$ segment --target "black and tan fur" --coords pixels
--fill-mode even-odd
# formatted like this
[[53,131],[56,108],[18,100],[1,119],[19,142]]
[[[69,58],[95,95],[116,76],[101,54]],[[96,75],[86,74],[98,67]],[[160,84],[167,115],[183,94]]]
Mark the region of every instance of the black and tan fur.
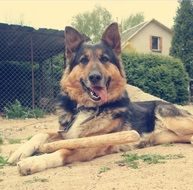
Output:
[[[126,81],[124,71],[121,62],[119,58],[121,51],[120,37],[117,24],[113,22],[105,31],[99,43],[95,44],[88,43],[86,37],[71,27],[66,27],[65,34],[65,39],[66,55],[68,63],[61,81],[61,87],[60,106],[63,110],[59,120],[60,124],[60,128],[59,132],[52,134],[39,134],[34,136],[29,142],[25,144],[12,155],[9,159],[10,163],[18,163],[18,168],[21,174],[26,175],[41,171],[50,168],[60,166],[77,161],[87,161],[100,156],[116,152],[129,150],[133,148],[141,147],[173,142],[191,142],[193,133],[193,117],[187,112],[178,109],[170,103],[159,101],[135,102],[131,102],[126,91]],[[37,150],[39,145],[46,142],[54,140],[86,137],[127,130],[135,129],[141,135],[141,139],[138,143],[120,146],[110,146],[101,148],[89,148],[72,150],[62,149],[53,153],[30,157]]]

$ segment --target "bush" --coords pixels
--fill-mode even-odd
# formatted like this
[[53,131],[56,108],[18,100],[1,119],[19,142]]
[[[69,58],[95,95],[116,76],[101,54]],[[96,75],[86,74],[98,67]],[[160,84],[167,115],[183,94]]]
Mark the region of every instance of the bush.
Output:
[[177,103],[181,104],[187,102],[189,97],[188,92],[188,76],[182,63],[179,59],[175,59],[171,57],[167,57],[150,54],[143,54],[132,53],[128,54],[122,54],[122,58],[126,73],[127,81],[129,84],[137,86],[146,92],[159,97],[165,100],[173,103]]
[[26,62],[20,62],[22,63],[16,62],[0,62],[0,107],[0,111],[2,111],[2,108],[9,102],[13,103],[17,98],[22,104],[22,105],[27,106],[32,104],[31,91],[32,86],[31,77],[31,64]]
[[22,106],[20,102],[17,100],[12,104],[10,104],[5,107],[4,106],[4,110],[6,117],[6,118],[11,119],[15,119],[19,118],[23,119],[28,118],[40,118],[44,117],[45,113],[44,111],[38,108],[32,109],[27,108]]

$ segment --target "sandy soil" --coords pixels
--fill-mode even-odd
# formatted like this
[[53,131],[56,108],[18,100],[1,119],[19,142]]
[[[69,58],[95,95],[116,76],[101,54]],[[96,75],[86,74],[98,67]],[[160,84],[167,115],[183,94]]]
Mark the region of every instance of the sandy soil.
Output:
[[[193,147],[189,144],[175,144],[173,145],[163,146],[158,146],[132,151],[132,153],[145,154],[173,155],[180,154],[184,156],[184,158],[167,160],[166,163],[151,164],[151,165],[140,162],[138,169],[134,169],[127,166],[120,166],[115,162],[122,160],[121,154],[108,155],[88,162],[80,163],[75,163],[67,166],[51,169],[29,176],[20,176],[17,170],[16,166],[8,166],[0,167],[0,189],[5,190],[46,190],[44,189],[53,190],[78,190],[140,190],[144,189],[153,190],[193,190]],[[57,116],[50,116],[45,118],[37,120],[36,119],[16,120],[8,120],[0,118],[0,133],[3,137],[4,143],[0,148],[0,155],[7,156],[17,148],[21,144],[10,144],[8,139],[21,139],[21,143],[23,143],[31,136],[40,132],[51,131],[58,130]],[[144,100],[155,99],[155,97],[143,93],[138,89],[134,87],[129,87],[130,94],[133,100]],[[182,107],[193,113],[193,105]],[[104,172],[103,168],[108,168],[108,170]]]

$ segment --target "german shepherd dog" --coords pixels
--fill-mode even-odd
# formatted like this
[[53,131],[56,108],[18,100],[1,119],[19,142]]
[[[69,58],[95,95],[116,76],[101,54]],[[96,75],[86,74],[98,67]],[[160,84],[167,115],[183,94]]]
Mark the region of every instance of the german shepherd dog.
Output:
[[[22,175],[27,175],[47,169],[64,165],[77,161],[88,161],[97,157],[121,151],[126,151],[135,148],[156,145],[164,143],[183,142],[193,142],[193,116],[187,112],[179,109],[167,102],[161,101],[131,102],[126,91],[126,81],[123,67],[119,58],[121,50],[120,36],[117,23],[113,23],[104,32],[99,43],[93,44],[89,43],[87,38],[72,27],[66,27],[65,32],[65,42],[67,62],[67,66],[61,80],[61,106],[63,113],[59,120],[60,124],[60,131],[55,133],[39,134],[35,135],[32,139],[23,145],[10,156],[8,163],[17,163],[19,171]],[[35,156],[31,157],[36,151],[41,144],[54,140],[78,138],[99,135],[121,131],[132,130],[136,130],[140,134],[141,138],[139,142],[127,145],[120,145],[94,148],[70,149],[61,149],[52,153]]]

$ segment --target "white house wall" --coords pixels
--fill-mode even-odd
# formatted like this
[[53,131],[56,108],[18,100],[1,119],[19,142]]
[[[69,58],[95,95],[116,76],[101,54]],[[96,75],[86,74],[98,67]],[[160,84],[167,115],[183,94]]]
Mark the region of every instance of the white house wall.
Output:
[[[158,25],[154,23],[149,23],[149,25],[144,28],[140,31],[139,31],[137,35],[136,35],[131,39],[130,40],[131,45],[132,43],[132,47],[137,51],[135,52],[144,53],[154,53],[150,48],[150,37],[153,36],[157,36],[162,38],[162,50],[161,54],[164,55],[169,55],[169,51],[171,44],[172,34],[167,31]],[[160,54],[159,52],[158,54]]]

